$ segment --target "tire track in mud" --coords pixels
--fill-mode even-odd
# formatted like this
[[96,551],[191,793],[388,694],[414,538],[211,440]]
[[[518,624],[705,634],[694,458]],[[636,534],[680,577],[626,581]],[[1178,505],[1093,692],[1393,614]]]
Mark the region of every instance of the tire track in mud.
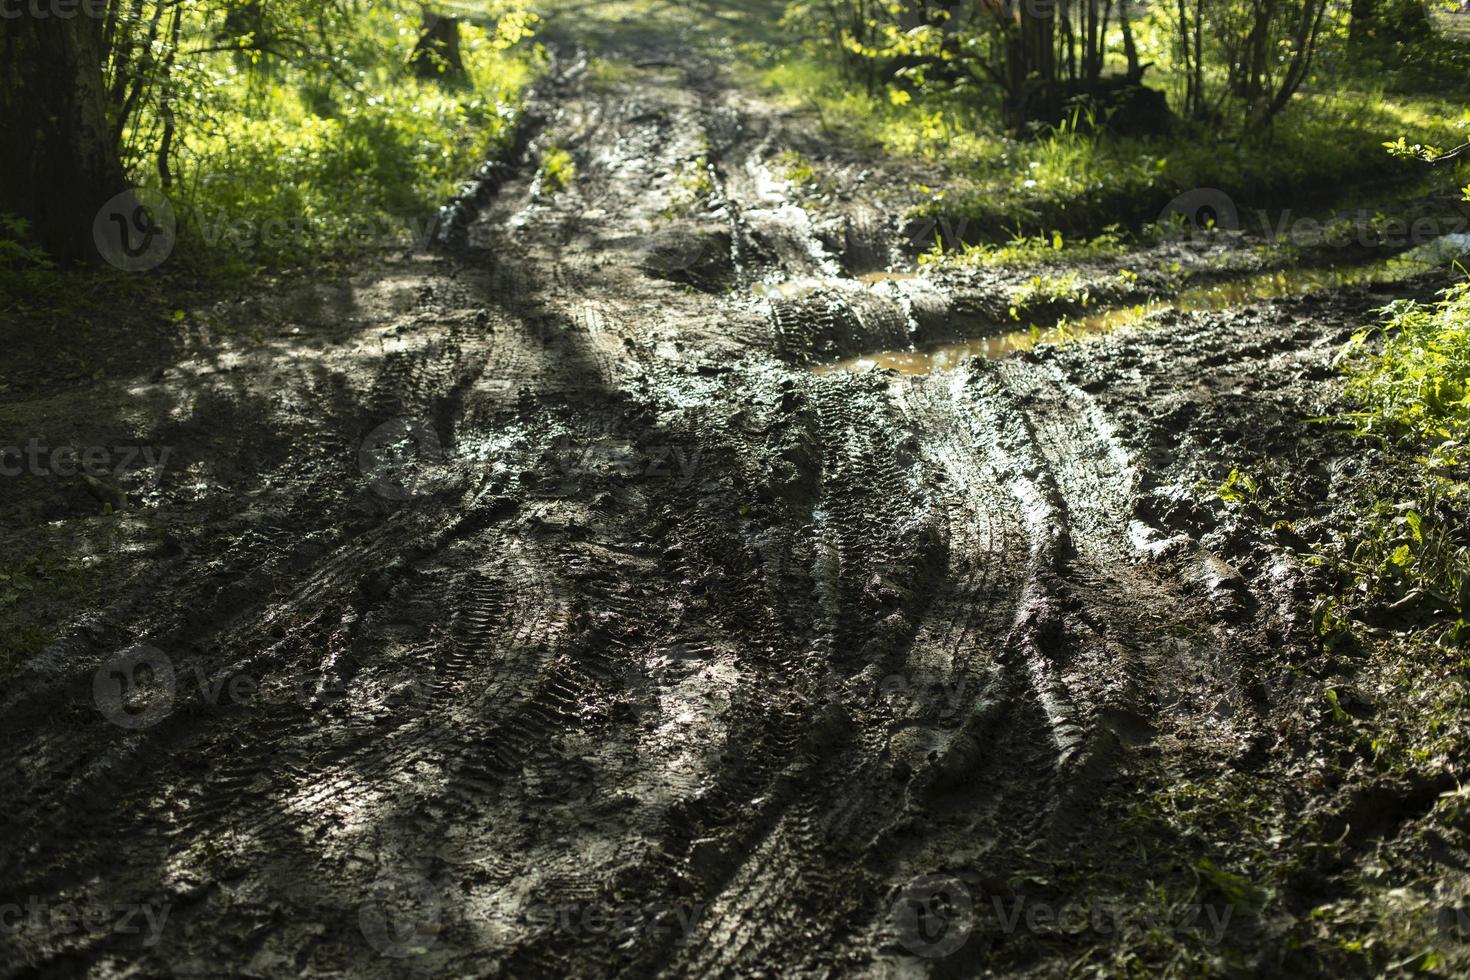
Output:
[[[269,567],[269,588],[241,590],[201,620],[166,592],[117,610],[115,633],[165,646],[212,681],[310,679],[311,691],[275,704],[180,705],[157,728],[121,733],[92,715],[84,693],[106,644],[92,641],[70,669],[46,662],[19,676],[0,706],[8,739],[0,760],[25,802],[0,816],[6,891],[115,903],[160,896],[176,905],[167,940],[140,953],[118,935],[32,935],[0,960],[4,970],[96,971],[132,955],[142,971],[330,974],[693,975],[910,970],[924,955],[898,927],[894,903],[915,879],[949,873],[971,890],[1105,851],[1136,771],[1163,772],[1154,736],[1179,722],[1159,714],[1160,636],[1223,634],[1253,652],[1260,632],[1253,604],[1211,592],[1199,546],[1147,523],[1138,498],[1158,480],[1150,449],[1081,363],[1036,355],[920,378],[808,373],[812,356],[864,343],[882,348],[947,315],[949,298],[932,287],[843,279],[897,250],[860,205],[838,236],[822,231],[773,176],[769,159],[793,138],[777,112],[721,85],[702,63],[676,62],[552,87],[543,137],[573,152],[578,177],[561,193],[546,193],[529,173],[503,174],[411,317],[375,322],[330,379],[287,377],[294,390],[335,393],[317,426],[350,459],[364,428],[392,418],[425,422],[442,445],[429,479],[398,500],[343,489],[345,463],[282,485],[285,535],[356,520],[323,554]],[[427,889],[434,901],[412,956],[399,958],[359,920],[383,880]],[[970,940],[935,969],[973,973],[1006,937],[995,922],[976,920]],[[683,177],[703,165],[710,189],[690,199]],[[211,567],[207,552],[175,566],[183,580]]]

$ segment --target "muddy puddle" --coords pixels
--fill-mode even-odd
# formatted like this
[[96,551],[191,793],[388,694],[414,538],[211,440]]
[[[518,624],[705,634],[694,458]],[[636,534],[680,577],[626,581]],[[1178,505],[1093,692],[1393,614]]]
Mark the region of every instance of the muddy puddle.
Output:
[[[815,367],[815,373],[856,372],[886,369],[905,375],[922,375],[951,369],[974,357],[1001,358],[1043,343],[1064,343],[1086,340],[1136,325],[1163,311],[1217,311],[1251,303],[1355,285],[1401,281],[1470,255],[1470,234],[1449,234],[1386,260],[1356,266],[1287,269],[1186,289],[1170,300],[1161,299],[1102,311],[1082,317],[1063,319],[1047,327],[1033,326],[958,342],[917,349],[877,351]],[[892,278],[911,278],[903,274],[888,273],[862,279],[866,285]]]
[[876,271],[859,275],[853,278],[808,276],[785,279],[777,282],[757,283],[751,287],[751,292],[760,298],[793,300],[802,298],[824,290],[849,290],[859,287],[872,287],[882,283],[910,281],[921,278],[918,272],[911,271]]

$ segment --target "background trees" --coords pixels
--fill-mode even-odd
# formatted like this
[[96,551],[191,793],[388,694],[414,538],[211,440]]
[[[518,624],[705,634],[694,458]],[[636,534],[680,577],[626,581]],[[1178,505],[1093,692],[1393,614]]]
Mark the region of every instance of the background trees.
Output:
[[[1081,0],[800,0],[792,6],[804,20],[815,14],[828,26],[828,43],[841,52],[850,72],[870,87],[884,79],[923,83],[966,76],[995,91],[1006,123],[1017,130],[1035,122],[1055,124],[1080,109],[1100,116],[1117,115],[1124,129],[1165,128],[1168,117],[1158,99],[1140,90],[1147,71],[1157,63],[1140,56],[1139,29],[1146,31],[1156,51],[1166,41],[1168,75],[1178,88],[1172,111],[1183,118],[1247,129],[1268,126],[1305,81],[1329,21],[1327,0]],[[1352,23],[1355,32],[1381,28],[1392,37],[1398,23],[1418,23],[1402,11],[1424,9],[1420,0],[1356,0]]]
[[[34,242],[59,261],[97,259],[91,227],[100,205],[131,184],[164,190],[183,215],[186,233],[215,240],[228,233],[243,239],[241,254],[270,259],[339,241],[363,217],[425,212],[505,128],[513,93],[526,77],[525,61],[504,54],[526,36],[535,18],[516,0],[494,0],[465,20],[403,0],[8,0],[0,24],[0,212],[21,220]],[[292,226],[266,243],[262,226],[271,222]],[[323,193],[332,181],[354,194]]]

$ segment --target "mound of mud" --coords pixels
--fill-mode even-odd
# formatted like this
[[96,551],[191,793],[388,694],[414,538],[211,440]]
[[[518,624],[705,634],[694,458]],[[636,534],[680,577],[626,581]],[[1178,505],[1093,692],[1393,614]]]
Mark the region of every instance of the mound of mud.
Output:
[[667,281],[687,285],[705,293],[718,295],[726,292],[737,283],[736,268],[732,253],[732,240],[728,231],[719,229],[689,235],[673,230],[654,235],[639,266],[644,272]]

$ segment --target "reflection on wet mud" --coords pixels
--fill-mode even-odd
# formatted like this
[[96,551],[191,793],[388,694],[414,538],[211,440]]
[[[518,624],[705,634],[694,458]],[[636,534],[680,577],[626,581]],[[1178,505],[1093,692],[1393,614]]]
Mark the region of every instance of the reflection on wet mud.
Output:
[[1359,266],[1278,270],[1249,277],[1187,289],[1172,299],[1152,301],[1103,311],[1080,318],[1062,320],[1047,328],[1033,327],[917,350],[895,350],[875,352],[819,366],[817,373],[887,369],[906,375],[920,375],[951,369],[974,357],[1000,358],[1042,343],[1062,343],[1084,340],[1137,324],[1154,314],[1171,310],[1187,312],[1220,310],[1255,302],[1360,284],[1401,281],[1470,254],[1470,234],[1449,234],[1386,260]]

